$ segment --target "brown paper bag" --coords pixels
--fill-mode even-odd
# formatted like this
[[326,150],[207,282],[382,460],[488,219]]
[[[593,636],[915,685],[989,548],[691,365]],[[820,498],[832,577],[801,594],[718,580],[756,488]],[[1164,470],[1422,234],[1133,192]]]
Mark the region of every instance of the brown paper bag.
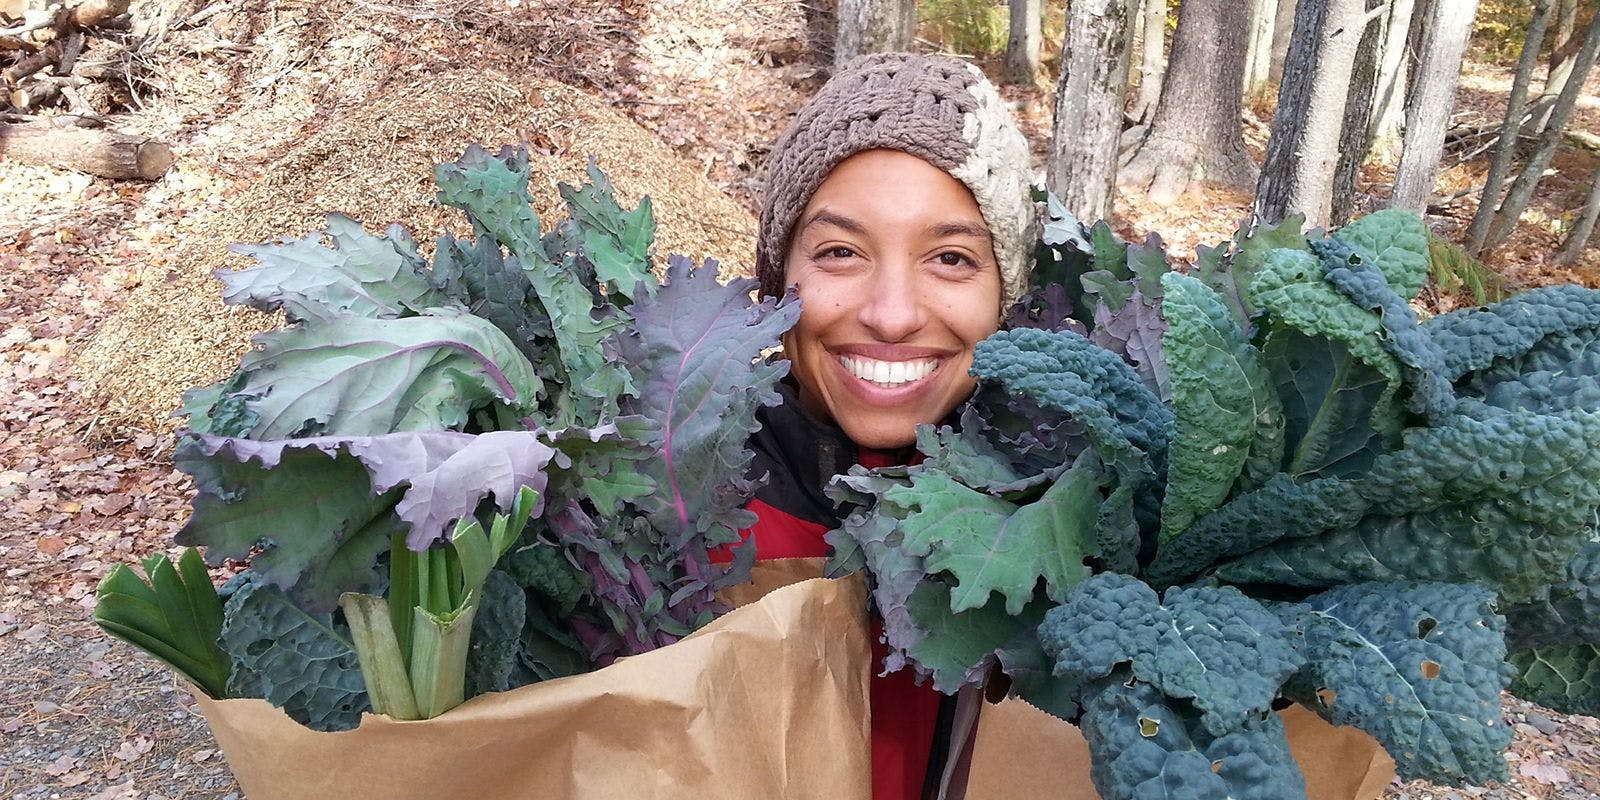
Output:
[[474,698],[434,720],[404,722],[369,714],[353,732],[321,733],[304,728],[263,700],[198,700],[248,800],[394,800],[449,797],[520,798],[834,798],[866,800],[871,792],[867,695],[869,648],[863,579],[790,581],[821,567],[790,564],[762,571],[766,585],[790,584],[727,614],[675,645],[623,660],[603,670]]
[[[966,800],[1035,800],[1041,796],[1066,800],[1099,800],[1089,776],[1090,763],[1088,746],[1078,728],[1018,699],[1010,698],[982,708]],[[1372,737],[1356,728],[1333,726],[1302,706],[1293,706],[1280,712],[1286,727],[1290,750],[1306,777],[1308,800],[1375,800],[1394,777],[1394,763]]]

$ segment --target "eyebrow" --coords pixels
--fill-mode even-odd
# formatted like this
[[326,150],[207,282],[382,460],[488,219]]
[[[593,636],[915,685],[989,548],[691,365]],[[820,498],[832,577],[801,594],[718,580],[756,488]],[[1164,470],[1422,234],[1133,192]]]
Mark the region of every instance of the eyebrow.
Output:
[[[927,235],[934,237],[963,236],[985,239],[991,237],[987,227],[981,224],[967,221],[936,223],[925,228]],[[803,229],[818,224],[828,224],[859,235],[865,235],[867,231],[864,224],[854,219],[829,211],[819,211],[806,221]]]

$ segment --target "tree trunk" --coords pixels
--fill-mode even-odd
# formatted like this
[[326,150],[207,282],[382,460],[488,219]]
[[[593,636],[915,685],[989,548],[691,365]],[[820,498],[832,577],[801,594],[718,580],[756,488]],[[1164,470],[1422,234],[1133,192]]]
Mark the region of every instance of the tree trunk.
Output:
[[1142,47],[1139,94],[1132,115],[1134,119],[1143,124],[1149,124],[1159,100],[1166,68],[1165,49],[1165,23],[1168,6],[1166,0],[1144,0],[1142,18]]
[[1531,199],[1533,192],[1550,162],[1561,139],[1562,130],[1570,117],[1579,95],[1600,50],[1600,14],[1596,14],[1589,26],[1582,44],[1575,58],[1570,78],[1551,109],[1548,125],[1540,135],[1534,152],[1510,189],[1490,224],[1484,243],[1484,249],[1493,249],[1509,236],[1521,214]]
[[1539,136],[1549,123],[1552,109],[1572,74],[1581,42],[1569,36],[1567,41],[1552,49],[1550,60],[1551,65],[1540,94],[1529,107],[1521,133],[1530,136]]
[[1490,223],[1499,207],[1504,180],[1518,147],[1519,139],[1518,134],[1530,83],[1551,15],[1554,0],[1535,0],[1536,4],[1518,63],[1508,101],[1507,109],[1501,125],[1480,201],[1469,228],[1467,250],[1475,256],[1480,256]]
[[1561,250],[1556,257],[1555,261],[1558,265],[1570,267],[1576,264],[1579,256],[1593,232],[1597,219],[1600,215],[1600,168],[1591,176],[1591,187],[1586,203],[1578,221],[1568,235]]
[[1356,186],[1361,166],[1369,149],[1370,116],[1376,84],[1378,46],[1383,36],[1382,14],[1385,0],[1365,0],[1366,22],[1355,54],[1348,97],[1346,101],[1339,136],[1338,161],[1333,180],[1332,199],[1329,223],[1333,226],[1342,226],[1350,220],[1356,209]]
[[1281,85],[1286,56],[1292,38],[1296,9],[1296,0],[1277,0],[1277,6],[1274,14],[1273,31],[1268,76],[1269,83]]
[[1433,190],[1449,115],[1453,107],[1463,55],[1477,6],[1477,0],[1451,0],[1434,3],[1433,18],[1427,25],[1429,32],[1423,48],[1416,81],[1410,95],[1401,155],[1391,205],[1423,213]]
[[1384,22],[1383,40],[1380,46],[1381,60],[1378,67],[1369,134],[1372,152],[1387,161],[1392,161],[1397,154],[1405,117],[1407,89],[1411,72],[1407,43],[1415,5],[1414,0],[1390,0],[1389,10]]
[[1297,211],[1305,215],[1308,225],[1326,228],[1330,219],[1334,177],[1339,160],[1339,147],[1356,51],[1366,22],[1365,0],[1302,0],[1298,8],[1295,32],[1286,61],[1280,100],[1257,191],[1256,212],[1271,223],[1281,221],[1286,214]]
[[838,24],[835,48],[835,66],[840,67],[855,57],[866,53],[901,51],[910,49],[914,39],[916,23],[916,5],[914,0],[840,0],[838,8]]
[[1125,40],[1128,34],[1128,14],[1123,0],[1073,0],[1068,9],[1062,59],[1062,73],[1057,88],[1052,148],[1048,168],[1048,184],[1072,214],[1085,221],[1111,217],[1118,142],[1122,127],[1127,68]]
[[45,124],[0,124],[0,159],[68,169],[108,178],[154,180],[165,174],[174,159],[170,149],[161,142],[104,130],[63,127]]
[[[1420,71],[1420,64],[1425,45],[1431,38],[1431,28],[1436,7],[1441,4],[1441,0],[1413,0],[1413,7],[1406,39],[1406,52],[1407,66],[1405,93],[1406,103],[1404,114],[1410,114],[1410,104],[1416,91],[1415,87]],[[1444,0],[1449,3],[1454,0]]]
[[1550,52],[1551,56],[1546,75],[1553,74],[1557,66],[1558,55],[1573,37],[1576,30],[1576,22],[1578,7],[1578,0],[1560,0],[1556,21],[1556,25]]
[[1186,0],[1181,6],[1169,66],[1153,122],[1123,168],[1119,184],[1124,190],[1146,192],[1152,201],[1165,206],[1184,193],[1194,179],[1248,190],[1255,183],[1256,167],[1244,146],[1241,116],[1241,94],[1249,7],[1229,0]]
[[1042,35],[1040,0],[1009,0],[1009,36],[1006,54],[1006,77],[1008,82],[1030,86],[1037,85]]
[[1275,18],[1279,0],[1253,0],[1253,15],[1249,43],[1247,47],[1246,62],[1243,90],[1246,97],[1261,95],[1266,92],[1270,82],[1270,72]]

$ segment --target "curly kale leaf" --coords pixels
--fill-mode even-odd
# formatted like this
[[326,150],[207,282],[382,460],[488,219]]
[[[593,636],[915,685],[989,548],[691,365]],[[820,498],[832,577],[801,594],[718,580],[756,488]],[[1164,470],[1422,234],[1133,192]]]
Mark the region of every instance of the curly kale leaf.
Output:
[[1262,266],[1267,253],[1277,249],[1307,250],[1307,239],[1303,231],[1304,215],[1294,214],[1276,224],[1258,222],[1240,228],[1231,241],[1215,247],[1202,247],[1197,250],[1198,259],[1194,276],[1218,294],[1241,328],[1249,331],[1252,319],[1260,310],[1247,289]]
[[863,567],[867,570],[871,583],[872,602],[884,622],[884,641],[890,647],[883,668],[885,674],[904,668],[908,662],[908,651],[922,640],[927,632],[912,618],[909,606],[912,595],[928,573],[922,558],[912,555],[905,550],[899,524],[910,512],[889,499],[890,490],[910,484],[902,469],[870,471],[855,465],[847,475],[836,476],[825,491],[830,500],[853,507],[839,528],[825,534],[834,554],[829,564],[828,575],[834,578]]
[[1219,506],[1237,485],[1244,489],[1253,488],[1277,471],[1283,450],[1283,411],[1259,352],[1251,345],[1215,293],[1195,278],[1169,272],[1162,280],[1165,291],[1164,309],[1169,326],[1162,342],[1171,371],[1172,404],[1176,417],[1176,433],[1169,452],[1167,483],[1162,510],[1162,540],[1170,539],[1192,524],[1195,519]]
[[998,383],[1010,392],[1026,395],[1041,406],[1076,419],[1104,463],[1111,466],[1123,483],[1138,484],[1165,468],[1159,461],[1172,435],[1172,414],[1142,383],[1132,369],[1112,353],[1073,333],[1020,330],[999,332],[978,344],[971,373],[981,380]]
[[590,182],[578,188],[564,183],[557,187],[568,208],[570,221],[564,224],[576,227],[582,255],[606,289],[608,299],[620,306],[653,294],[657,286],[651,271],[651,251],[656,227],[650,198],[643,198],[633,212],[624,211],[616,200],[613,185],[591,156],[586,169]]
[[1286,693],[1334,723],[1359,727],[1374,735],[1396,761],[1400,776],[1452,783],[1478,783],[1504,777],[1505,763],[1501,756],[1512,736],[1501,715],[1500,696],[1510,678],[1504,660],[1503,619],[1494,613],[1494,592],[1478,585],[1401,582],[1346,585],[1309,598],[1304,605],[1285,608],[1286,615],[1304,621],[1306,666],[1286,687]]
[[1147,585],[1125,574],[1101,573],[1078,585],[1058,607],[1048,611],[1038,633],[1046,653],[1055,659],[1054,674],[1075,688],[1080,697],[1099,681],[1123,665],[1129,665],[1133,676],[1151,685],[1169,697],[1189,700],[1201,713],[1200,723],[1213,734],[1220,735],[1268,712],[1282,682],[1304,663],[1299,650],[1299,631],[1285,624],[1277,615],[1232,587],[1181,587],[1169,589],[1163,600]]
[[1174,800],[1302,800],[1306,797],[1303,777],[1289,750],[1284,726],[1276,714],[1255,715],[1219,736],[1198,723],[1181,701],[1173,701],[1148,684],[1128,680],[1123,672],[1099,681],[1086,700],[1080,724],[1092,754],[1091,777],[1099,796],[1107,800],[1146,800],[1153,797]]
[[298,722],[320,732],[351,730],[360,724],[362,713],[371,709],[357,657],[346,628],[331,614],[308,614],[289,600],[277,587],[248,580],[235,588],[227,603],[220,642],[234,662],[229,680],[229,696],[263,698]]
[[475,144],[455,163],[437,165],[434,172],[441,203],[464,210],[478,238],[491,237],[508,251],[526,276],[552,329],[565,390],[566,407],[556,409],[549,420],[555,428],[571,424],[596,425],[602,413],[614,413],[617,395],[632,391],[626,369],[613,358],[606,342],[626,321],[619,315],[594,313],[602,301],[597,286],[581,271],[549,257],[528,192],[529,166],[527,151],[506,148],[494,156]]
[[249,429],[217,432],[266,440],[330,434],[360,436],[406,431],[461,429],[473,411],[499,405],[517,414],[533,408],[543,387],[529,362],[494,324],[465,312],[438,307],[422,315],[390,319],[342,318],[335,324],[305,324],[262,334],[254,340],[261,346],[243,357],[237,377],[229,381],[227,391],[214,395],[201,393],[218,405],[230,400],[242,402],[251,417]]
[[744,474],[753,456],[747,441],[758,428],[755,410],[782,402],[774,385],[788,372],[788,361],[766,362],[759,360],[799,318],[799,303],[768,300],[758,305],[749,298],[756,281],[742,278],[719,284],[715,260],[698,269],[685,257],[670,258],[666,282],[654,296],[629,308],[636,324],[620,341],[622,356],[641,379],[638,397],[627,400],[626,411],[653,421],[659,433],[661,457],[640,463],[639,469],[658,486],[658,501],[645,508],[653,525],[676,547],[699,535],[712,546],[739,541],[738,530],[751,524],[737,513],[755,490]]
[[1384,344],[1385,331],[1380,316],[1373,311],[1353,304],[1326,280],[1323,260],[1313,252],[1278,248],[1267,253],[1261,267],[1247,287],[1251,303],[1269,313],[1265,324],[1269,338],[1286,329],[1297,331],[1309,337],[1331,340],[1343,346],[1352,359],[1383,374],[1387,387],[1371,417],[1371,423],[1381,434],[1393,436],[1403,427],[1403,413],[1396,399],[1405,379],[1402,365]]
[[1590,542],[1568,566],[1567,580],[1540,592],[1533,601],[1506,607],[1508,661],[1518,670],[1510,688],[1515,695],[1563,712],[1593,715],[1600,713],[1600,542]]
[[1503,412],[1454,417],[1443,427],[1409,429],[1401,449],[1379,456],[1364,475],[1354,479],[1322,478],[1297,485],[1284,474],[1212,512],[1162,548],[1145,574],[1153,583],[1172,583],[1228,558],[1214,573],[1227,582],[1323,587],[1368,580],[1483,581],[1514,601],[1528,597],[1538,587],[1560,579],[1567,562],[1586,541],[1600,493],[1600,413],[1575,411],[1550,415]]
[[1508,659],[1516,673],[1509,690],[1517,696],[1564,713],[1600,716],[1600,646],[1593,644],[1570,644],[1566,645],[1550,645],[1511,653]]
[[1376,312],[1385,333],[1381,340],[1384,347],[1401,363],[1412,386],[1409,408],[1437,425],[1454,409],[1455,397],[1450,382],[1444,376],[1445,360],[1442,350],[1428,333],[1419,326],[1416,314],[1405,300],[1391,288],[1383,271],[1376,265],[1367,261],[1349,245],[1335,238],[1311,244],[1314,250],[1323,260],[1326,280],[1358,307]]
[[1533,349],[1545,338],[1600,327],[1600,291],[1573,285],[1562,285],[1532,289],[1484,309],[1465,309],[1437,316],[1424,323],[1424,328],[1445,353],[1444,376],[1453,382],[1473,371],[1485,369],[1503,359],[1515,359]]
[[549,544],[537,543],[516,549],[507,554],[503,562],[504,569],[517,585],[548,599],[561,614],[570,614],[591,588],[587,575],[571,563],[561,549]]
[[1061,476],[1037,501],[1021,506],[972,490],[940,471],[914,472],[910,486],[890,488],[884,497],[910,512],[899,526],[904,552],[923,559],[927,573],[948,572],[956,582],[949,593],[953,612],[984,607],[996,591],[1006,598],[1006,613],[1020,614],[1042,578],[1051,597],[1058,598],[1087,574],[1084,559],[1096,551],[1097,513],[1105,476],[1092,458],[1083,459]]
[[340,214],[328,214],[325,229],[301,239],[258,245],[232,245],[229,250],[256,258],[258,265],[240,270],[217,270],[214,274],[224,285],[223,302],[232,305],[246,305],[267,312],[282,309],[290,322],[311,321],[326,322],[339,317],[392,318],[422,313],[429,308],[455,306],[451,298],[434,286],[412,238],[400,225],[391,226],[383,237],[367,233],[359,222]]
[[516,259],[507,259],[498,244],[488,235],[474,240],[457,238],[446,233],[436,240],[433,272],[435,280],[443,282],[452,296],[464,303],[473,314],[489,321],[502,331],[530,363],[541,382],[547,385],[560,383],[563,374],[558,361],[553,358],[555,348],[554,331],[531,285]]

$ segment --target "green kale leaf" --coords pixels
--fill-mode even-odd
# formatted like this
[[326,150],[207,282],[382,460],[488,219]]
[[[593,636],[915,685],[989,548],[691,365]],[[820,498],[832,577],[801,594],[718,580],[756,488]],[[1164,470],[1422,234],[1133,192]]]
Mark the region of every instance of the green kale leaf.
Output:
[[1284,623],[1276,614],[1232,587],[1177,587],[1168,590],[1164,599],[1139,579],[1106,572],[1079,584],[1062,603],[1049,611],[1037,632],[1046,653],[1055,659],[1054,675],[1067,683],[1080,698],[1119,667],[1128,666],[1133,676],[1171,697],[1188,700],[1201,712],[1200,721],[1206,730],[1218,736],[1268,712],[1282,682],[1302,665],[1298,630]]
[[1287,694],[1338,725],[1354,725],[1374,735],[1396,761],[1401,778],[1478,784],[1505,776],[1505,762],[1501,756],[1512,735],[1501,715],[1500,696],[1510,676],[1504,660],[1503,619],[1494,612],[1494,593],[1478,585],[1419,583],[1352,583],[1309,598],[1303,606],[1286,606],[1284,616],[1304,620],[1306,666],[1285,688]]
[[1162,510],[1162,540],[1170,540],[1204,514],[1221,505],[1237,485],[1246,490],[1257,486],[1277,470],[1283,451],[1283,411],[1259,352],[1249,343],[1214,291],[1197,279],[1171,272],[1162,280],[1165,291],[1164,310],[1169,325],[1162,343],[1170,369],[1172,404],[1176,417],[1176,434],[1169,449],[1167,485]]

